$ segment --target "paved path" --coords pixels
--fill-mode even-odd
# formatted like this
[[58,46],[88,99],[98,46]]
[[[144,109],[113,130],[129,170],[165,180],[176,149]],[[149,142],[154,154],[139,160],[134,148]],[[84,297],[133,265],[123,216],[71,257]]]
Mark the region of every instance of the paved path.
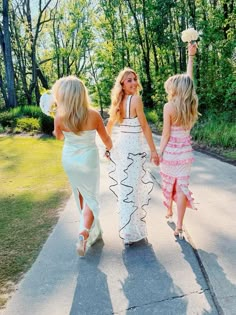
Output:
[[[147,217],[148,235],[149,244],[140,243],[126,250],[118,236],[118,217],[115,207],[115,199],[108,189],[109,181],[107,175],[107,162],[101,158],[101,221],[104,233],[103,239],[91,248],[84,259],[79,259],[75,253],[75,243],[77,238],[78,222],[78,215],[73,197],[70,198],[53,232],[48,239],[34,264],[20,283],[17,290],[9,301],[6,308],[0,315],[79,315],[134,314],[138,315],[169,314],[179,315],[190,314],[219,314],[236,315],[236,274],[235,270],[236,252],[236,239],[235,224],[236,220],[235,203],[236,168],[232,166],[202,154],[195,152],[196,160],[193,167],[191,186],[195,199],[199,202],[198,211],[187,210],[185,223],[186,235],[186,241],[177,241],[173,235],[174,224],[167,225],[164,218],[165,210],[162,205],[160,187],[155,185]],[[158,169],[151,166],[154,176],[158,179]],[[155,141],[159,144],[159,138],[155,135]]]

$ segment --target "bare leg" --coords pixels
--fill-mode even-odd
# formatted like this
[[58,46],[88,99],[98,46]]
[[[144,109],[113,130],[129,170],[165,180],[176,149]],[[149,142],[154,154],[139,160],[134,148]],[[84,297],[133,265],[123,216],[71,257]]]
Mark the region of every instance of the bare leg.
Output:
[[173,211],[173,197],[176,193],[176,183],[175,181],[173,188],[172,195],[172,199],[170,205],[170,206],[167,211],[166,218],[167,219],[169,219],[169,222],[172,221]]
[[167,210],[166,219],[168,219],[173,216],[173,212],[172,208],[173,204],[173,202],[172,200],[170,206]]
[[85,240],[88,238],[89,234],[90,233],[86,230],[90,230],[91,227],[93,223],[94,218],[93,213],[89,207],[86,204],[84,210],[83,207],[84,201],[82,196],[80,192],[79,193],[79,198],[81,210],[83,209],[83,219],[85,230],[84,230],[79,234],[82,234],[84,236]]
[[85,209],[83,211],[83,217],[85,230],[79,233],[83,235],[85,239],[87,239],[89,235],[89,232],[86,230],[90,230],[91,227],[93,223],[94,219],[94,217],[93,213],[90,208],[86,205],[85,204]]
[[86,246],[87,240],[89,236],[89,231],[92,225],[94,220],[94,216],[92,211],[91,210],[86,204],[83,210],[84,201],[82,196],[79,192],[80,207],[81,206],[83,218],[83,224],[84,228],[79,234],[79,239],[77,245],[77,251],[80,257],[81,255],[81,257],[85,256],[86,250]]
[[181,229],[182,231],[183,221],[186,209],[187,199],[185,195],[182,191],[180,187],[178,185],[177,188],[177,212],[178,216],[177,223],[177,229]]

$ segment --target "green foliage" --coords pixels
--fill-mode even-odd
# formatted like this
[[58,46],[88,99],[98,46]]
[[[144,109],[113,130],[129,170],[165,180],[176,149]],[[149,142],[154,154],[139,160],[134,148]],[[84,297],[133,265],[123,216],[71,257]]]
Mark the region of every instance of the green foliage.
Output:
[[40,132],[51,135],[54,128],[54,122],[53,118],[45,115],[38,106],[20,106],[0,113],[0,125],[2,129],[1,133],[5,131],[17,133],[26,132]]
[[26,106],[19,106],[15,108],[11,109],[11,113],[16,117],[25,117],[40,118],[42,112],[41,111],[40,107],[36,106],[24,105]]
[[25,117],[23,118],[18,118],[16,121],[16,128],[15,126],[14,131],[15,133],[28,132],[39,132],[40,130],[40,122],[38,118],[31,118]]
[[[38,100],[38,93],[51,86],[57,78],[72,74],[76,75],[85,81],[93,102],[104,108],[108,107],[110,103],[110,93],[116,77],[121,69],[125,67],[131,67],[138,73],[143,86],[142,99],[146,106],[156,110],[158,118],[162,117],[163,106],[166,102],[166,96],[163,86],[167,78],[176,73],[182,73],[186,71],[187,54],[186,49],[187,45],[181,41],[181,33],[185,28],[193,27],[199,31],[200,37],[198,44],[198,52],[194,62],[195,66],[194,74],[199,100],[199,111],[204,115],[208,112],[221,114],[232,122],[235,116],[236,92],[235,25],[235,6],[226,1],[176,1],[172,0],[138,1],[126,1],[120,0],[112,1],[98,0],[95,5],[90,0],[67,1],[63,0],[54,8],[49,6],[42,16],[45,20],[41,25],[35,45],[37,60],[37,82],[33,82],[32,77],[33,70],[32,57],[31,35],[25,12],[21,4],[17,5],[13,2],[12,7],[22,19],[9,20],[12,27],[12,34],[11,39],[14,58],[14,68],[18,103],[31,103]],[[39,118],[42,131],[50,134],[53,128],[53,120],[37,112],[39,108],[35,107],[35,113],[23,107],[18,108],[11,119],[11,114],[7,114],[3,120],[2,128],[15,124],[14,117],[28,117]],[[5,77],[4,66],[4,59],[0,57],[0,68],[4,82]],[[39,13],[32,21],[33,30],[37,27],[34,23],[40,18]],[[54,16],[53,20],[45,16]],[[161,119],[157,123],[161,127]]]
[[16,118],[12,112],[5,111],[0,113],[0,124],[3,128],[7,127],[11,127],[15,125]]
[[148,121],[154,124],[157,124],[158,120],[158,115],[156,110],[155,109],[149,110],[151,109],[145,109],[145,114]]
[[218,146],[223,148],[227,148],[236,149],[236,127],[235,122],[227,119],[229,116],[227,112],[221,115],[217,115],[213,113],[209,113],[209,116],[204,115],[205,119],[200,119],[196,124],[192,130],[193,139],[200,143],[205,144],[209,146]]
[[52,135],[52,131],[54,130],[54,122],[53,118],[46,115],[42,113],[40,120],[41,132],[46,133],[44,134]]

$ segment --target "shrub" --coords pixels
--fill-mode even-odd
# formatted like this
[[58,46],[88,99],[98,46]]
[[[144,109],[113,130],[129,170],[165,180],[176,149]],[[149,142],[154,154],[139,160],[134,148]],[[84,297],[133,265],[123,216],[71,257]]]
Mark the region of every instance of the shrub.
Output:
[[15,125],[16,119],[16,118],[12,112],[5,112],[7,111],[0,113],[0,123],[3,128],[8,127],[13,127]]
[[154,109],[150,110],[145,110],[145,114],[148,121],[155,124],[158,122],[158,115],[156,110]]
[[40,130],[40,124],[39,119],[35,118],[31,118],[26,117],[22,118],[18,118],[16,121],[16,126],[14,130],[14,132],[39,132]]
[[27,105],[28,106],[19,106],[15,108],[0,113],[0,133],[5,131],[18,133],[23,132],[36,132],[34,131],[45,133],[51,135],[54,128],[53,118],[49,117],[42,113],[40,107]]
[[192,130],[191,134],[192,133],[194,140],[207,145],[212,146],[235,149],[236,147],[236,124],[225,120],[226,114],[216,116],[211,113],[211,115],[207,116],[209,118],[201,118],[196,124]]
[[46,116],[46,115],[42,113],[40,118],[40,122],[41,132],[45,133],[49,135],[52,135],[52,132],[54,128],[54,121],[52,117]]
[[31,105],[27,105],[23,106],[19,106],[15,108],[11,109],[11,113],[16,117],[27,117],[40,118],[41,114],[41,110],[40,107]]

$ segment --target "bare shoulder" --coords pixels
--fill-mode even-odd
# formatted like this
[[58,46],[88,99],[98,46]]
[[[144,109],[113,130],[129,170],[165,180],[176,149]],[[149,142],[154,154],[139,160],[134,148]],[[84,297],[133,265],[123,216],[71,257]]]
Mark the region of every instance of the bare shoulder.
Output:
[[102,118],[100,114],[97,110],[93,108],[89,108],[88,121],[89,128],[93,129],[97,129],[102,123]]
[[173,104],[170,102],[169,102],[165,104],[164,107],[164,111],[168,113],[173,114],[175,111]]
[[100,120],[101,119],[101,115],[100,114],[97,110],[93,108],[89,108],[89,115],[92,119],[96,120]]
[[133,103],[138,103],[136,104],[141,103],[142,105],[142,99],[140,95],[136,95],[136,94],[132,96],[131,101]]
[[138,111],[138,110],[142,110],[143,109],[143,105],[142,98],[138,95],[133,95],[131,101],[131,105],[135,107],[134,108]]

